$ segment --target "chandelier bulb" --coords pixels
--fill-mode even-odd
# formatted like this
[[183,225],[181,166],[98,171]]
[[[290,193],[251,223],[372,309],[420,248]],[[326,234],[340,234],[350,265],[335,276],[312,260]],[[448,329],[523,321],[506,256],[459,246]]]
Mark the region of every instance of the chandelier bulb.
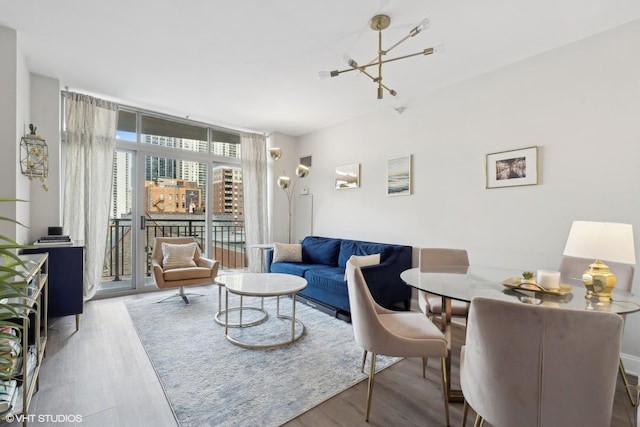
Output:
[[349,66],[353,68],[358,68],[358,65],[356,61],[347,54],[344,54],[342,57],[342,62]]
[[428,18],[424,18],[415,28],[415,35],[429,28],[430,26],[430,21]]
[[438,54],[445,53],[446,53],[446,48],[445,44],[440,44],[438,45],[433,47],[434,54],[435,53],[440,53]]
[[318,74],[318,79],[322,80],[331,77],[331,72],[327,71],[319,71]]

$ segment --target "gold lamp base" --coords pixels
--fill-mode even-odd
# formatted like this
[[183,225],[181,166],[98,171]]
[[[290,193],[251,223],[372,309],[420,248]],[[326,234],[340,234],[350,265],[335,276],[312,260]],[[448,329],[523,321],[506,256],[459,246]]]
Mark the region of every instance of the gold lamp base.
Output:
[[611,293],[616,283],[616,276],[610,271],[609,267],[600,260],[595,260],[583,274],[582,279],[587,290],[585,298],[597,297],[598,301],[603,302],[611,302]]

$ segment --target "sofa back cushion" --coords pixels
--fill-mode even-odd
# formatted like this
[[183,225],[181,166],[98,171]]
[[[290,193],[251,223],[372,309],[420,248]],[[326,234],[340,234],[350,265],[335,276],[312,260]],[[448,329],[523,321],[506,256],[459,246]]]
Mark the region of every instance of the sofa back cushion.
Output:
[[360,256],[376,254],[380,254],[380,263],[383,263],[393,250],[393,245],[388,244],[350,240],[342,240],[340,247],[338,262],[338,266],[345,268],[347,262],[352,255]]
[[312,236],[306,236],[302,242],[302,260],[304,263],[315,264],[321,264],[336,267],[338,264],[338,256],[340,249],[340,239],[322,237]]

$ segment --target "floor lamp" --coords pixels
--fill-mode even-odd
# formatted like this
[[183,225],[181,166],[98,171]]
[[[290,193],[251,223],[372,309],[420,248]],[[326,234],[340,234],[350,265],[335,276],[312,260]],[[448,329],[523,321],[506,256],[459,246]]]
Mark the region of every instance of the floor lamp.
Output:
[[[292,243],[291,238],[292,212],[292,204],[295,187],[299,179],[308,176],[310,170],[307,166],[300,164],[296,167],[295,172],[296,178],[293,180],[287,175],[283,169],[283,174],[277,178],[277,185],[286,193],[288,201],[288,243]],[[279,148],[269,148],[269,155],[274,161],[278,161],[282,156],[282,150]]]

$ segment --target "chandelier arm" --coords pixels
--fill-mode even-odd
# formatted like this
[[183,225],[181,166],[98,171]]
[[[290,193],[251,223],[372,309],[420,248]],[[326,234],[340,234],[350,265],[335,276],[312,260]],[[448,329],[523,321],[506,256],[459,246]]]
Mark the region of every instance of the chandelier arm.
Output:
[[434,53],[435,52],[434,48],[427,48],[422,51],[411,54],[389,59],[382,61],[383,65],[385,63],[393,62],[399,60],[408,58],[421,55],[430,55]]
[[[392,50],[408,39],[413,35],[409,34],[391,46],[387,49],[383,50],[383,54],[387,54]],[[377,64],[376,60],[379,60],[378,56],[369,61],[366,66],[373,65]]]
[[[433,48],[427,48],[422,51],[411,54],[406,55],[381,61],[382,64],[391,62],[403,59],[421,55],[430,55],[435,53],[435,49]],[[338,70],[331,72],[337,75],[349,72],[356,71],[360,71],[364,73],[365,69],[372,66],[379,66],[378,62],[374,60],[376,62],[372,62],[365,65],[359,65],[354,68],[350,68],[342,70]]]
[[377,84],[378,82],[377,98],[381,100],[383,95],[382,80],[382,55],[386,53],[382,51],[382,32],[380,29],[378,32],[378,77]]

